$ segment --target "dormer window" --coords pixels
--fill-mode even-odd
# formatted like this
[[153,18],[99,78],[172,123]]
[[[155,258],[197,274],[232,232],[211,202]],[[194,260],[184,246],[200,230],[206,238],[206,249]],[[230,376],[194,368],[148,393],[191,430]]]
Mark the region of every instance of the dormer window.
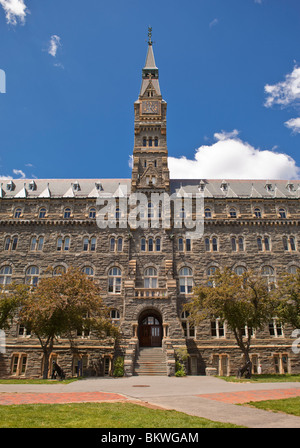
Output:
[[97,190],[101,191],[102,190],[103,190],[102,184],[100,182],[96,182],[95,185]]
[[29,190],[33,191],[36,190],[36,184],[34,180],[32,180],[29,184]]
[[79,182],[75,182],[73,185],[74,192],[75,191],[80,191],[80,187]]
[[272,191],[272,184],[270,183],[266,183],[265,187],[267,191]]
[[12,182],[14,181],[10,181],[8,182],[6,187],[7,191],[13,191],[15,187],[14,183]]
[[223,191],[227,191],[228,189],[228,183],[224,181],[223,181],[221,185],[221,190]]
[[288,183],[286,186],[287,190],[291,192],[295,191],[295,187],[293,183]]

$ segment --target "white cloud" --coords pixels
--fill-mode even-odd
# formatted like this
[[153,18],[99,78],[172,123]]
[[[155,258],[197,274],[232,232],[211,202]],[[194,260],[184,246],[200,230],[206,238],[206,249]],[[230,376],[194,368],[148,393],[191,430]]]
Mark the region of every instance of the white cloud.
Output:
[[169,156],[169,161],[170,177],[174,179],[199,179],[203,178],[220,179],[289,179],[298,178],[300,173],[300,168],[296,166],[295,161],[288,155],[270,150],[263,150],[257,149],[237,137],[238,131],[235,130],[231,133],[221,132],[214,135],[216,142],[209,146],[204,145],[197,149],[193,160],[190,160],[185,157],[175,158]]
[[210,28],[218,24],[219,22],[220,21],[216,18],[212,20],[209,24],[209,26]]
[[0,175],[0,180],[10,180],[13,178],[11,176],[7,175]]
[[61,46],[61,41],[60,37],[56,35],[52,35],[50,41],[49,45],[48,52],[51,56],[56,57],[57,51],[59,46]]
[[286,106],[298,104],[300,100],[300,67],[295,66],[292,72],[285,76],[285,80],[276,84],[272,85],[267,84],[265,87],[265,91],[267,95],[267,98],[265,104],[266,107],[270,107],[276,104],[280,105],[284,107]]
[[21,170],[13,169],[13,173],[18,176],[21,176],[19,177],[24,179],[26,177],[25,173]]
[[24,0],[0,0],[0,4],[3,8],[5,12],[6,18],[8,24],[16,25],[18,20],[22,23],[26,22],[25,21],[26,14],[29,13],[29,12],[24,2]]
[[285,121],[285,125],[289,128],[292,129],[293,133],[300,133],[300,117],[292,119],[291,119],[286,122]]

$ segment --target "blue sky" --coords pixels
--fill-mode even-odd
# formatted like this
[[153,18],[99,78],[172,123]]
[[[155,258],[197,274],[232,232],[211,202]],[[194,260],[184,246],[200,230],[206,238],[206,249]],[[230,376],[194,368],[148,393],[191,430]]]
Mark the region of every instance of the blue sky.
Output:
[[83,2],[78,0],[0,0],[0,68],[6,74],[6,93],[0,93],[0,176],[50,178],[127,178],[131,176],[129,161],[133,148],[133,103],[138,97],[147,48],[147,28],[152,25],[156,64],[159,68],[161,93],[168,104],[167,130],[171,177],[224,178],[300,178],[300,68],[300,0],[153,0],[149,2],[141,0],[91,0]]

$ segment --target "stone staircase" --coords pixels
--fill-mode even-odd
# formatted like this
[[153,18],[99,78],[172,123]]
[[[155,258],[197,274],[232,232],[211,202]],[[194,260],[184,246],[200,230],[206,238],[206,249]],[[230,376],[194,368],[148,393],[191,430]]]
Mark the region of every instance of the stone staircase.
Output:
[[167,365],[166,356],[161,347],[144,347],[140,348],[136,358],[134,370],[134,375],[143,376],[155,376],[167,376]]

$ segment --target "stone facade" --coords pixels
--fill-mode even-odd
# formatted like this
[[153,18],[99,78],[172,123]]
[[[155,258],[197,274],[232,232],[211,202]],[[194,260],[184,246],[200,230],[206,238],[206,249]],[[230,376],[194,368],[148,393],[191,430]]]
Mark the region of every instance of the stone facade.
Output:
[[[167,162],[166,117],[167,104],[161,96],[151,40],[142,74],[142,85],[139,98],[134,104],[135,116],[132,179],[16,180],[3,182],[0,191],[0,279],[3,284],[13,281],[35,283],[49,267],[66,269],[72,266],[82,269],[100,283],[103,300],[112,309],[111,316],[121,328],[122,338],[117,347],[110,339],[99,341],[92,335],[78,335],[76,351],[71,351],[67,340],[58,338],[52,356],[69,376],[77,375],[79,368],[84,375],[110,375],[114,358],[119,355],[124,356],[126,376],[134,374],[134,361],[140,346],[161,345],[166,355],[168,374],[173,376],[175,367],[174,351],[180,347],[187,347],[189,353],[188,372],[195,375],[212,374],[233,375],[244,360],[231,332],[218,322],[205,322],[193,329],[183,313],[183,305],[191,298],[192,286],[208,279],[214,268],[252,269],[274,279],[283,272],[292,271],[300,266],[298,247],[300,181],[178,180],[170,179]],[[201,218],[204,222],[204,234],[198,238],[191,238],[184,227],[178,227],[175,222],[186,217],[172,209],[170,224],[162,226],[161,209],[146,208],[146,222],[155,214],[160,225],[144,228],[128,225],[127,218],[133,206],[127,203],[126,210],[113,210],[117,223],[115,228],[101,228],[97,216],[101,195],[115,196],[117,206],[132,193],[144,195],[149,203],[152,194],[195,195],[200,192],[204,202]],[[292,328],[281,328],[274,320],[269,327],[254,334],[251,355],[255,370],[260,363],[263,373],[300,373],[300,357],[292,352]],[[41,377],[43,356],[36,338],[14,324],[6,335],[6,352],[0,355],[0,377]]]

